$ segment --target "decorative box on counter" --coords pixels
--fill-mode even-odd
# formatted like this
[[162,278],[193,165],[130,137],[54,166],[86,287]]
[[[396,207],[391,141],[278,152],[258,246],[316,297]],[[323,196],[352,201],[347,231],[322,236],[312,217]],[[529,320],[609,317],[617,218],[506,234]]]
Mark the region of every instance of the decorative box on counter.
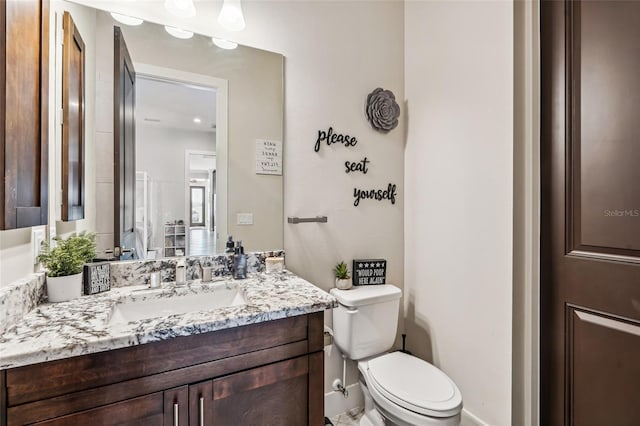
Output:
[[83,276],[84,295],[90,295],[95,294],[110,290],[110,262],[95,262],[93,263],[88,263],[84,265]]
[[352,272],[353,285],[377,285],[386,283],[386,265],[387,261],[384,259],[354,259],[353,262]]

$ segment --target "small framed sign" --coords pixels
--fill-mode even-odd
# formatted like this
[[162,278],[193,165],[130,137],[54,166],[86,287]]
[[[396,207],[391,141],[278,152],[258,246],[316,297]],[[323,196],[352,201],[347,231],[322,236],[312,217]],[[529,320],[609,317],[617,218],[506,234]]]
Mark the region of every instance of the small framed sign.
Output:
[[90,295],[110,290],[110,262],[96,262],[94,263],[88,263],[84,265],[83,281],[84,287],[84,295]]
[[256,174],[277,175],[282,175],[282,142],[276,140],[256,139]]
[[352,269],[353,285],[371,285],[386,284],[386,265],[387,261],[383,259],[354,259]]

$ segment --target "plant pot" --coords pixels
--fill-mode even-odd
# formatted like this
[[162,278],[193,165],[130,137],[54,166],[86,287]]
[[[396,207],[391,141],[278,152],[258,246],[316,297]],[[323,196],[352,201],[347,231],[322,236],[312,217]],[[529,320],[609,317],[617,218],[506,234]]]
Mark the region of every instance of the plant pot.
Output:
[[55,277],[51,277],[47,276],[46,281],[47,293],[49,302],[61,302],[71,300],[78,298],[82,295],[82,272],[74,275]]
[[336,278],[335,282],[336,288],[343,290],[346,290],[351,288],[352,286],[352,282],[351,278],[346,279],[342,279]]

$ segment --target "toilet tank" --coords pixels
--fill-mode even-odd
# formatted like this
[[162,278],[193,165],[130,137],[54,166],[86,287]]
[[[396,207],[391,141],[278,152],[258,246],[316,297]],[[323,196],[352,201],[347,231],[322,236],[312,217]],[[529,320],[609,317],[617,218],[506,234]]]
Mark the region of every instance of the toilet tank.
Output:
[[340,350],[352,360],[357,360],[382,353],[390,349],[394,342],[396,334],[401,290],[393,285],[369,285],[367,286],[356,286],[348,290],[331,289],[330,293],[339,301],[339,307],[333,309],[333,323],[334,341]]

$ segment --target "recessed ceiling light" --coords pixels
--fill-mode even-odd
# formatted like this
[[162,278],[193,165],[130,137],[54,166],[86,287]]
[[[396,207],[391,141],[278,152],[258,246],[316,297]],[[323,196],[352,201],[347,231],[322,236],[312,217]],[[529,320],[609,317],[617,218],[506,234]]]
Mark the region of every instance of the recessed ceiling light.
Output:
[[126,25],[135,26],[142,24],[144,22],[142,19],[133,17],[126,15],[113,12],[109,13],[111,14],[112,18],[121,23]]
[[195,117],[193,120],[194,123],[199,124],[201,123],[201,119],[199,117]]
[[166,10],[178,17],[183,18],[190,18],[196,16],[196,10],[194,5],[193,0],[165,0],[164,5]]
[[169,26],[165,26],[165,30],[171,35],[177,38],[182,39],[190,39],[195,34],[191,31],[189,31]]
[[227,40],[213,37],[212,40],[215,45],[220,48],[230,50],[237,48],[238,44],[234,42]]

